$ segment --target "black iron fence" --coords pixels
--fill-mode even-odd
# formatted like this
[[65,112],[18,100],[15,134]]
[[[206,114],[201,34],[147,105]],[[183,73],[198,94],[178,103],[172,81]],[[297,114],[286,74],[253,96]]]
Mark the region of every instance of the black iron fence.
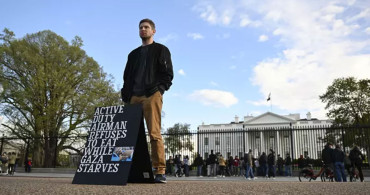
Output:
[[311,159],[312,163],[317,166],[321,166],[321,154],[325,144],[329,142],[335,145],[339,144],[343,151],[349,152],[355,144],[360,147],[362,152],[366,157],[365,163],[368,163],[368,155],[370,151],[370,126],[309,126],[305,127],[289,127],[251,128],[245,127],[241,129],[229,129],[201,130],[192,133],[172,134],[162,134],[165,142],[166,158],[179,154],[183,157],[187,155],[192,163],[198,153],[205,159],[208,157],[212,150],[216,154],[220,154],[227,158],[231,156],[235,159],[235,156],[242,157],[251,150],[254,157],[258,158],[264,151],[267,155],[272,150],[276,155],[280,155],[284,160],[288,153],[294,162],[301,156],[307,159]]
[[[194,132],[172,134],[162,133],[164,142],[166,159],[179,154],[189,157],[191,164],[198,153],[205,159],[208,157],[212,150],[216,154],[222,154],[225,158],[237,156],[242,157],[251,149],[254,157],[258,157],[264,152],[267,154],[272,150],[284,159],[286,154],[290,154],[294,162],[301,156],[309,158],[315,163],[319,164],[321,161],[321,152],[328,141],[334,144],[339,144],[342,149],[347,153],[355,145],[359,146],[362,152],[366,157],[365,164],[368,164],[368,159],[370,151],[370,126],[322,126],[308,127],[282,127],[260,128],[225,129],[209,130],[201,130]],[[7,137],[3,136],[0,140],[0,152],[16,152],[18,157],[18,163],[21,167],[25,159],[34,155],[34,144],[38,142],[42,143],[45,139],[57,139],[52,151],[54,155],[49,155],[51,159],[47,159],[43,158],[43,161],[49,160],[54,167],[76,167],[79,163],[85,142],[86,142],[86,136],[74,137],[56,137],[23,138],[23,139]],[[55,148],[64,139],[66,147]],[[149,136],[147,136],[148,145],[150,150]]]

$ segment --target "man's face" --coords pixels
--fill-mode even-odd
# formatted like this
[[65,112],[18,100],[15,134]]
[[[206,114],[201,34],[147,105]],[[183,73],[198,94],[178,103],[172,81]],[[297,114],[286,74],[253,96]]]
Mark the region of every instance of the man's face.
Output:
[[148,22],[144,22],[139,25],[139,33],[141,38],[144,39],[148,39],[152,37],[155,33],[156,31],[151,26]]

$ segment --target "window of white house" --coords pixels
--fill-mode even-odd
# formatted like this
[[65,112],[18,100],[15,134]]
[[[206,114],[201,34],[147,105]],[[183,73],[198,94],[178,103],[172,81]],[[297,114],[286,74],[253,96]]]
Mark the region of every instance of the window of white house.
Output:
[[256,137],[255,142],[255,148],[258,149],[259,152],[261,149],[260,144],[261,146],[261,141],[260,137]]
[[229,146],[230,146],[231,141],[231,137],[229,136],[227,136],[226,139],[226,145]]
[[238,136],[238,143],[237,143],[239,147],[241,147],[243,142],[243,136]]
[[220,145],[220,137],[215,137],[215,145]]
[[270,136],[269,138],[269,142],[270,148],[275,149],[275,137],[274,136]]
[[284,139],[284,144],[285,150],[289,151],[290,147],[289,136],[285,136]]

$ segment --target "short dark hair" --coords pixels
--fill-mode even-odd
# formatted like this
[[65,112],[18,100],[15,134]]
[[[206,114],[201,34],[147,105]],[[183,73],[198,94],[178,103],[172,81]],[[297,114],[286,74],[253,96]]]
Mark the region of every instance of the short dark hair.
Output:
[[141,23],[148,22],[153,29],[155,29],[155,24],[151,19],[145,18],[146,19],[142,19],[139,24],[139,27]]

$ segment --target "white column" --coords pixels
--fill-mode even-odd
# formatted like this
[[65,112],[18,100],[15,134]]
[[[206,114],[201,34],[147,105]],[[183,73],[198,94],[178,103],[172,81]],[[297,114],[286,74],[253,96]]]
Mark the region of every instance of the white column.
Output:
[[280,149],[281,148],[280,145],[280,140],[279,131],[276,131],[276,149],[277,147],[276,151],[277,149],[276,154],[280,154],[282,156]]
[[263,132],[261,129],[260,136],[260,145],[261,143],[260,147],[261,145],[261,151],[259,152],[263,152],[267,153],[266,150],[265,146],[264,145],[264,139]]

